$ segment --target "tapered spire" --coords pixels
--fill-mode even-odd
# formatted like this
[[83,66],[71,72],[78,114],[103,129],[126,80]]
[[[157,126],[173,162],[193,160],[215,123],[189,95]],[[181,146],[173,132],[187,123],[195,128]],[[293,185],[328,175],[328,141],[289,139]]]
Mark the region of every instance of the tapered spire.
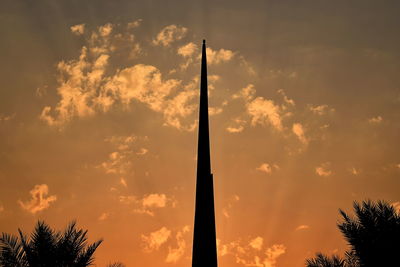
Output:
[[199,121],[198,144],[198,151],[197,172],[201,171],[205,173],[211,173],[210,152],[209,130],[208,99],[208,93],[207,70],[206,47],[205,39],[203,40],[202,51],[201,73],[200,88],[200,94],[199,117]]
[[199,124],[198,135],[198,149],[197,168],[196,191],[195,217],[194,226],[193,248],[192,263],[192,267],[217,267],[216,229],[215,224],[214,198],[213,181],[213,176],[211,172],[210,153],[209,125],[208,110],[208,95],[207,72],[206,47],[205,40],[203,40],[202,49],[201,75],[200,88]]

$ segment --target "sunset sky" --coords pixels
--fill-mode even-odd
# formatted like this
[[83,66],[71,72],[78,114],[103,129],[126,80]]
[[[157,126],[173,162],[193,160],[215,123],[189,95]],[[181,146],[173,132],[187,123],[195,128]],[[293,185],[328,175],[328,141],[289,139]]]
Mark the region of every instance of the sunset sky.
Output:
[[129,266],[186,267],[191,265],[197,142],[197,128],[201,41],[207,39],[212,171],[214,175],[219,267],[300,267],[318,251],[329,254],[345,252],[346,244],[337,227],[339,207],[350,212],[354,200],[383,199],[400,207],[400,2],[396,0],[297,0],[234,0],[200,1],[156,0],[141,1],[127,0],[2,0],[0,8],[0,232],[17,233],[18,227],[29,233],[39,218],[60,230],[75,218],[81,228],[88,229],[90,240],[105,239],[96,253],[96,266],[105,266],[108,262],[120,261]]

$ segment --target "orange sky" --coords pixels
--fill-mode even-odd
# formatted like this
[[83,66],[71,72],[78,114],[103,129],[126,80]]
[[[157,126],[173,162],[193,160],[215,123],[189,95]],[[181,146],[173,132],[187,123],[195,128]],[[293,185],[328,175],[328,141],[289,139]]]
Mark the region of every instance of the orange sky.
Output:
[[75,218],[81,227],[89,229],[90,239],[105,239],[96,254],[96,266],[104,266],[111,261],[120,261],[129,266],[190,266],[194,204],[198,104],[201,40],[207,38],[210,104],[211,159],[214,176],[219,266],[299,267],[316,252],[342,253],[347,246],[336,227],[339,207],[350,212],[353,200],[383,199],[393,203],[400,202],[400,159],[398,154],[400,121],[400,70],[398,1],[352,1],[200,1],[188,3],[180,1],[94,1],[46,0],[35,2],[8,0],[0,3],[0,83],[0,231],[16,233],[18,226],[28,233],[39,218],[60,230]]

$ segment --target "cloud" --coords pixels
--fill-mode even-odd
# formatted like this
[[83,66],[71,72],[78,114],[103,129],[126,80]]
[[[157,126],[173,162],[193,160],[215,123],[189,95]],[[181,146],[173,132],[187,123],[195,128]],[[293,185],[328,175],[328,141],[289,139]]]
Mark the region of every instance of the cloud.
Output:
[[356,175],[360,174],[360,169],[358,169],[354,167],[353,167],[349,169],[350,173],[354,175]]
[[368,120],[369,123],[374,124],[380,124],[383,120],[384,119],[380,116],[375,116],[377,117],[373,117]]
[[166,263],[175,263],[180,260],[183,256],[185,252],[186,248],[186,242],[184,239],[184,234],[190,231],[190,227],[188,226],[184,226],[183,229],[176,234],[177,247],[173,248],[169,247],[168,250],[168,254],[165,260]]
[[26,210],[31,213],[34,214],[38,212],[46,209],[49,208],[50,204],[51,203],[57,200],[57,199],[56,195],[47,196],[49,190],[47,185],[46,184],[43,184],[39,185],[35,185],[33,189],[30,191],[31,199],[30,201],[24,202],[23,202],[19,200],[18,202],[22,209]]
[[141,19],[139,19],[128,23],[127,26],[128,29],[132,29],[136,28],[140,26],[143,20]]
[[[85,38],[86,45],[82,47],[78,58],[66,61],[60,61],[57,65],[57,77],[58,85],[57,92],[60,97],[59,101],[55,107],[47,106],[42,109],[40,119],[53,126],[61,126],[70,121],[76,117],[85,117],[92,116],[100,112],[106,112],[117,102],[124,102],[124,104],[131,99],[127,99],[130,95],[123,89],[127,89],[125,82],[125,87],[120,88],[115,85],[119,78],[132,83],[127,85],[138,85],[138,88],[127,88],[132,91],[133,97],[137,96],[135,93],[139,92],[138,96],[143,96],[147,103],[153,99],[140,93],[143,86],[152,85],[165,89],[165,87],[160,85],[157,81],[159,71],[151,66],[139,65],[135,66],[113,72],[109,62],[111,56],[115,54],[117,49],[129,49],[131,54],[134,46],[136,53],[140,49],[137,45],[132,34],[127,32],[120,33],[114,32],[114,25],[108,23],[99,27]],[[140,81],[144,81],[148,83],[141,84]],[[124,75],[131,75],[131,77],[125,77]],[[155,88],[149,88],[150,91]],[[153,97],[159,97],[158,94]],[[139,81],[135,83],[135,79]]]
[[298,225],[300,226],[296,227],[295,231],[304,230],[311,228],[307,225]]
[[329,109],[329,106],[327,105],[322,105],[314,106],[310,105],[309,108],[309,110],[313,113],[317,115],[321,115],[320,116],[324,115],[328,112],[330,111],[332,112],[335,110],[333,109]]
[[104,170],[106,173],[111,174],[120,175],[120,184],[126,187],[127,183],[125,176],[132,172],[133,165],[132,160],[147,153],[147,150],[142,147],[138,148],[141,144],[141,142],[149,140],[147,137],[140,137],[133,135],[128,135],[124,136],[111,136],[103,141],[110,143],[114,146],[114,151],[108,154],[108,159],[100,164],[98,167]]
[[167,198],[165,194],[149,194],[143,198],[142,203],[143,207],[156,207],[158,208],[165,207],[167,202]]
[[295,106],[295,103],[293,99],[288,98],[286,94],[283,89],[279,89],[278,92],[278,93],[282,95],[285,103],[292,106]]
[[258,167],[257,166],[256,170],[269,174],[271,174],[273,170],[273,169],[278,170],[279,170],[279,166],[276,164],[271,165],[267,163],[263,163]]
[[169,204],[172,208],[176,206],[176,202],[173,198],[169,198],[164,194],[159,194],[156,193],[152,194],[145,195],[140,198],[136,196],[132,195],[124,196],[119,196],[120,203],[127,205],[133,205],[133,212],[141,214],[146,214],[151,216],[155,216],[155,210],[158,209],[167,207]]
[[127,187],[127,182],[125,178],[121,177],[120,180],[120,184],[125,187]]
[[102,168],[104,169],[106,173],[111,174],[125,174],[129,170],[131,166],[131,162],[130,161],[126,159],[126,155],[123,153],[116,151],[109,154],[109,159],[101,164]]
[[4,211],[4,207],[0,202],[0,213]]
[[240,90],[240,91],[232,96],[233,99],[243,99],[245,103],[246,109],[247,114],[251,116],[251,125],[254,126],[258,124],[263,125],[271,125],[275,129],[279,131],[283,131],[282,120],[280,113],[282,112],[281,108],[277,105],[271,100],[266,99],[263,97],[255,97],[256,91],[253,84],[249,84],[249,85]]
[[[208,47],[206,48],[207,58],[207,64],[209,65],[220,64],[220,63],[229,61],[233,58],[235,54],[233,51],[224,49],[214,50]],[[201,55],[198,57],[201,58]]]
[[98,219],[99,221],[103,221],[107,219],[108,218],[110,214],[106,212],[105,212],[101,214]]
[[102,37],[106,37],[111,35],[113,29],[113,25],[111,23],[107,23],[104,25],[99,27],[99,32]]
[[137,152],[135,153],[138,155],[142,155],[140,156],[147,154],[148,153],[148,149],[144,148],[142,148]]
[[185,130],[190,131],[194,130],[195,124],[192,122],[185,126],[182,122],[183,119],[194,113],[197,107],[196,103],[194,101],[198,96],[197,86],[198,78],[194,79],[181,90],[172,98],[167,101],[163,112],[165,120],[165,125],[169,125],[181,130]]
[[143,241],[144,249],[142,249],[146,252],[151,252],[159,249],[161,245],[165,243],[169,238],[171,234],[171,231],[165,227],[163,227],[158,230],[153,232],[152,232],[148,235],[141,235],[142,243]]
[[198,49],[198,46],[192,42],[188,43],[187,44],[180,47],[179,47],[177,51],[178,55],[180,55],[184,57],[191,57],[195,54]]
[[263,240],[264,242],[263,238],[258,236],[259,237],[257,237],[250,241],[249,245],[254,249],[257,250],[261,250],[263,245]]
[[265,248],[263,238],[258,236],[258,237],[251,239],[248,243],[244,243],[241,239],[224,244],[219,240],[217,240],[217,244],[218,254],[221,258],[223,256],[232,255],[235,259],[236,263],[240,264],[244,266],[267,267],[275,267],[277,262],[278,258],[286,252],[286,247],[281,244],[275,244],[269,247]]
[[240,199],[241,198],[237,195],[233,195],[233,196],[229,198],[226,205],[222,210],[222,214],[227,218],[231,217],[230,216],[230,211],[235,203],[239,201]]
[[263,163],[258,167],[255,169],[268,174],[272,173],[272,169],[270,165],[267,163]]
[[85,31],[85,24],[78,24],[70,27],[72,33],[76,34],[77,35],[83,35]]
[[244,126],[239,126],[235,127],[227,127],[226,130],[230,133],[239,133],[243,131],[244,130]]
[[240,91],[232,96],[233,99],[242,98],[246,101],[250,101],[253,99],[256,92],[256,91],[253,84],[250,84],[248,85],[240,90]]
[[263,262],[264,267],[272,267],[276,266],[277,258],[284,254],[286,252],[286,248],[284,245],[280,244],[276,244],[271,247],[267,249],[266,253],[266,257]]
[[333,172],[329,169],[330,167],[330,163],[328,162],[322,164],[320,164],[322,165],[317,167],[316,166],[315,171],[317,175],[326,177],[331,175],[332,173]]
[[[127,110],[133,105],[141,104],[146,106],[151,110],[163,115],[163,125],[173,127],[183,131],[193,131],[196,126],[196,121],[193,115],[197,107],[198,89],[199,78],[197,77],[184,83],[183,80],[166,77],[156,66],[145,64],[137,64],[131,65],[127,61],[123,68],[117,68],[113,62],[114,57],[118,58],[127,53],[141,53],[141,48],[129,29],[140,25],[140,20],[126,24],[124,28],[119,24],[108,23],[99,27],[85,35],[85,44],[81,49],[79,56],[75,59],[60,61],[57,65],[57,91],[59,98],[58,102],[54,106],[48,105],[43,107],[39,118],[47,124],[61,129],[75,118],[85,118],[108,112],[114,108],[121,106]],[[188,32],[186,28],[174,25],[169,25],[160,32],[154,42],[160,45],[168,46],[171,42],[181,39]],[[191,62],[197,58],[197,46],[193,43],[188,43],[178,49],[178,54]],[[229,50],[221,49],[217,51],[210,50],[210,61],[217,63],[230,60],[234,53]],[[209,75],[209,90],[213,89],[218,76]],[[210,107],[210,114],[220,114],[223,110],[221,106]]]
[[275,105],[272,100],[265,99],[262,97],[257,97],[249,103],[247,107],[247,112],[252,116],[251,123],[253,126],[257,124],[264,125],[269,124],[273,126],[276,130],[281,131],[283,129],[281,120],[281,116],[279,114],[279,110],[280,112],[279,106]]
[[305,145],[309,144],[308,143],[308,139],[305,136],[304,129],[302,125],[303,124],[298,123],[294,123],[292,127],[292,130],[293,132],[301,142],[302,143]]
[[170,44],[174,42],[182,39],[186,34],[188,30],[187,28],[177,25],[173,24],[165,27],[158,33],[155,39],[151,42],[155,45],[161,45],[166,47],[170,45]]
[[129,104],[132,100],[136,100],[145,104],[155,111],[161,111],[163,107],[165,97],[171,93],[181,83],[177,80],[171,79],[164,81],[160,72],[156,67],[148,65],[139,64],[132,67],[126,68],[118,72],[110,81],[106,86],[105,92],[112,94],[117,94],[124,104]]
[[[86,47],[83,47],[79,59],[66,62],[62,60],[57,66],[59,73],[59,81],[60,85],[57,90],[61,98],[55,109],[56,116],[51,115],[52,108],[48,106],[43,109],[40,118],[50,125],[60,125],[71,120],[74,117],[87,117],[95,114],[96,104],[96,91],[101,85],[106,66],[108,65],[109,56],[105,54],[98,56],[94,62],[90,62],[87,60],[88,52]],[[106,103],[97,101],[101,105],[106,109],[107,107]]]
[[0,114],[0,122],[6,122],[12,120],[15,116],[16,114],[14,113],[10,115]]
[[246,124],[247,123],[246,120],[242,119],[240,117],[238,118],[233,119],[231,125],[226,128],[226,131],[230,133],[239,133],[243,131]]
[[126,204],[127,205],[135,203],[138,201],[136,196],[130,195],[128,196],[119,196],[119,199],[120,203]]

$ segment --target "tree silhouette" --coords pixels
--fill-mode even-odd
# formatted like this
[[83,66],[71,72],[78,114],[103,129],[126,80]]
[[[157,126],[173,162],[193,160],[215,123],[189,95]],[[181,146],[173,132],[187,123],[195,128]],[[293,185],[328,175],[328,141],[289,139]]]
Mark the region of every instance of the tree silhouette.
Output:
[[87,230],[78,229],[75,222],[70,223],[63,232],[57,232],[53,230],[43,221],[38,221],[29,239],[19,230],[19,236],[14,236],[3,232],[0,238],[0,267],[84,267],[92,265],[94,258],[94,253],[98,246],[101,244],[102,240],[95,241],[94,243],[88,244],[87,237]]
[[307,259],[307,266],[310,267],[346,267],[346,263],[345,260],[344,260],[339,257],[335,255],[331,257],[329,257],[321,253],[317,253],[315,258],[311,259]]
[[398,255],[400,248],[400,215],[393,206],[384,201],[373,202],[368,200],[361,203],[353,202],[355,217],[350,216],[340,208],[339,212],[344,220],[337,225],[347,241],[350,248],[346,253],[344,259],[337,256],[328,257],[318,252],[314,259],[308,259],[306,262],[307,267],[366,267],[389,266],[399,266],[400,261]]

